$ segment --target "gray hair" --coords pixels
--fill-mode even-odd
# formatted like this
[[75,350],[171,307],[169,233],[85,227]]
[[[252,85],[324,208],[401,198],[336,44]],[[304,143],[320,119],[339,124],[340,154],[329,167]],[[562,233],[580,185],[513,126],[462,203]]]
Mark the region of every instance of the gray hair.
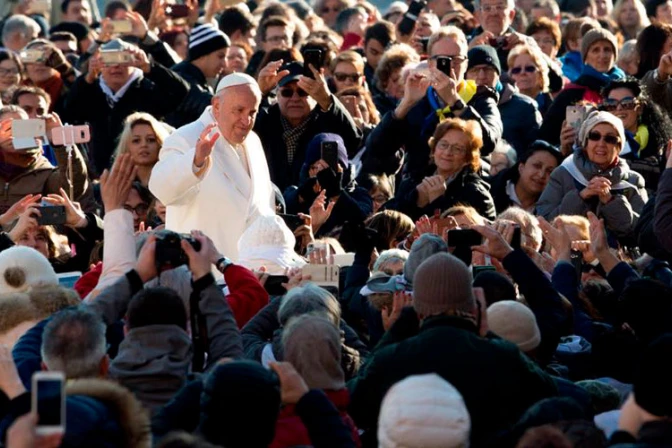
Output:
[[[507,4],[507,7],[511,9],[515,9],[516,7],[515,0],[506,0]],[[474,10],[476,11],[480,9],[482,0],[474,0]]]
[[106,327],[100,317],[85,308],[73,308],[64,310],[56,314],[44,329],[41,351],[41,355],[45,364],[50,371],[62,371],[68,379],[99,377],[100,363],[107,351],[106,340]]
[[286,325],[290,318],[304,314],[314,313],[323,315],[338,327],[340,323],[341,312],[340,305],[336,298],[326,290],[318,286],[314,283],[307,283],[304,285],[290,290],[282,299],[278,312],[278,319],[282,327]]
[[375,272],[384,270],[384,265],[386,265],[389,263],[394,263],[399,262],[405,263],[409,255],[408,251],[401,249],[389,249],[382,252],[379,256],[373,266],[373,271]]
[[2,40],[4,41],[10,38],[15,33],[21,33],[26,38],[33,38],[39,34],[41,29],[35,20],[25,15],[14,15],[7,19],[2,29]]
[[8,114],[13,113],[19,114],[22,118],[23,119],[27,119],[29,118],[27,113],[26,113],[24,109],[17,105],[5,105],[1,107],[0,108],[0,120],[4,115]]
[[543,241],[543,233],[539,224],[538,218],[525,210],[515,206],[511,206],[497,216],[497,220],[506,220],[516,222],[521,228],[521,245],[537,251],[539,250]]
[[505,155],[507,159],[507,169],[515,165],[518,159],[517,154],[514,148],[509,144],[503,140],[500,140],[494,149],[493,153],[499,153]]
[[622,47],[619,53],[618,60],[617,62],[622,62],[631,60],[638,55],[637,48],[637,39],[632,39],[625,42]]

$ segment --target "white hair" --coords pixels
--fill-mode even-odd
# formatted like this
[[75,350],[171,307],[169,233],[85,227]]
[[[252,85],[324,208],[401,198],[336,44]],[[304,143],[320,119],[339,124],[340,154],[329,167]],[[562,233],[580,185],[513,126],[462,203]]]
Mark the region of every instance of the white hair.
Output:
[[41,31],[40,27],[36,21],[29,17],[24,15],[15,15],[7,19],[2,29],[2,40],[4,41],[10,38],[15,33],[19,32],[26,38],[32,38],[38,35]]

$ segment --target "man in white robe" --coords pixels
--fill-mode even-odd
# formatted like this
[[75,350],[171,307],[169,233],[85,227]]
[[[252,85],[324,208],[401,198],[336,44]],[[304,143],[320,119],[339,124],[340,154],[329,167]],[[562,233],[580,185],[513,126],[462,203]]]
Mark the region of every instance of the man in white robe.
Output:
[[237,73],[226,76],[220,82],[210,105],[196,121],[180,128],[165,140],[159,155],[159,162],[154,166],[149,183],[150,191],[167,207],[166,228],[177,232],[202,231],[212,239],[217,249],[224,255],[235,262],[238,258],[238,240],[248,225],[257,217],[274,213],[274,193],[264,152],[258,136],[252,131],[261,99],[261,93],[256,81],[248,75]]

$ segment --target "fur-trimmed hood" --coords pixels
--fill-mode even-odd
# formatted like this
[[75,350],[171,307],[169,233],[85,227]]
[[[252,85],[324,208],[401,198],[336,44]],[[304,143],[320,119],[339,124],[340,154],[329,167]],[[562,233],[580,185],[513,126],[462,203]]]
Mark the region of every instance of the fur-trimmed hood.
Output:
[[[150,419],[147,411],[129,390],[112,381],[100,379],[80,379],[68,382],[66,389],[68,398],[68,418],[72,407],[82,411],[84,407],[96,406],[91,401],[95,401],[100,408],[101,404],[106,410],[96,409],[98,415],[92,412],[87,412],[87,417],[84,421],[74,418],[68,421],[73,423],[75,427],[82,425],[91,425],[92,434],[96,435],[96,441],[95,446],[108,446],[107,433],[104,428],[98,428],[97,422],[92,419],[101,418],[100,424],[106,424],[113,420],[118,430],[114,437],[120,444],[116,446],[131,448],[149,448],[152,444]],[[70,446],[65,443],[73,428],[69,425],[66,431],[64,446]],[[84,434],[73,434],[82,443]],[[103,418],[107,416],[107,422]]]

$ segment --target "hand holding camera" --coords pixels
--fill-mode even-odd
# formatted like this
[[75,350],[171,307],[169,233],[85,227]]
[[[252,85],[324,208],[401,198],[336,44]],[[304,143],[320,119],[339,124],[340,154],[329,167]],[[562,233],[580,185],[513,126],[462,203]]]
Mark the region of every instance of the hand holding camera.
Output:
[[65,225],[74,228],[84,228],[87,224],[86,216],[81,209],[78,203],[70,201],[65,191],[61,188],[60,190],[60,194],[50,194],[44,198],[44,201],[53,206],[59,206],[63,207],[65,214]]
[[[194,282],[211,272],[211,267],[221,256],[214,246],[213,241],[200,231],[195,230],[191,232],[192,241],[185,239],[181,239],[181,247],[188,258],[189,262],[189,268],[192,273]],[[195,240],[198,244],[194,244]]]

